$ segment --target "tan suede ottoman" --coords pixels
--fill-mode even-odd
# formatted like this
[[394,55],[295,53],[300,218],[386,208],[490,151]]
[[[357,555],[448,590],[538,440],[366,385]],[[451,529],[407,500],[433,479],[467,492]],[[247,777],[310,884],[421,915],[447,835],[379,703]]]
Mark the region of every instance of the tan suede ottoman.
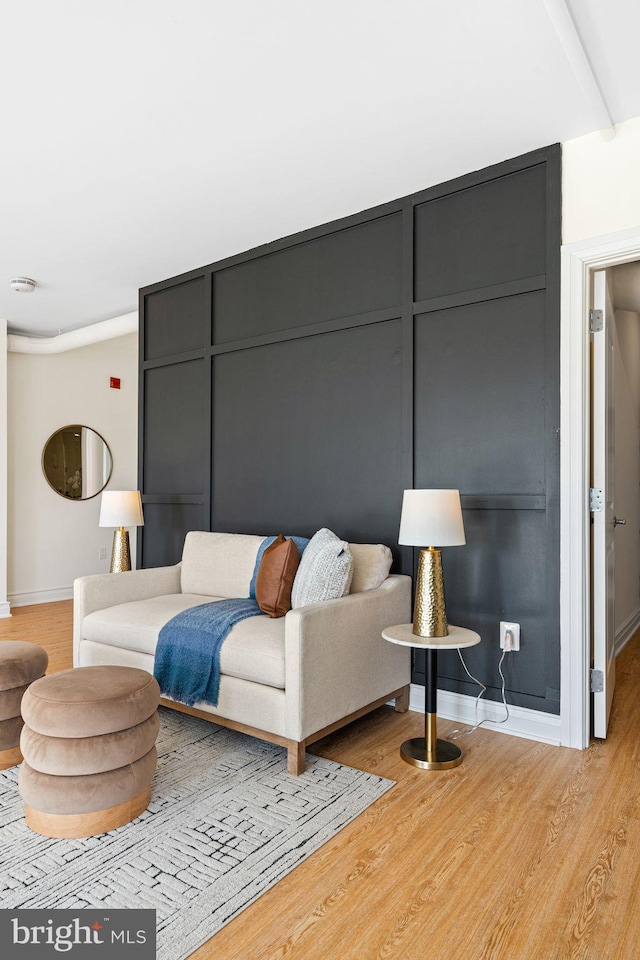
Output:
[[55,837],[92,836],[119,827],[138,816],[148,806],[151,782],[157,762],[155,743],[159,727],[158,708],[160,693],[157,681],[146,671],[129,667],[103,665],[77,668],[41,678],[29,687],[22,700],[22,712],[25,723],[20,740],[24,760],[19,773],[19,789],[24,801],[27,824],[37,833]]
[[0,644],[0,769],[6,769],[21,762],[20,739],[23,722],[21,715],[21,700],[31,682],[43,677],[48,664],[48,656],[45,650],[36,644],[24,641],[5,641]]

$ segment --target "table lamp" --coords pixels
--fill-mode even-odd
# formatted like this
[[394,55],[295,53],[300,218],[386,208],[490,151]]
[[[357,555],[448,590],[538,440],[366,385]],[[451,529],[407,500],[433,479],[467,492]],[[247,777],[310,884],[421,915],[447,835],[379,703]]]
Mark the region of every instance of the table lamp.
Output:
[[138,526],[144,525],[142,509],[141,496],[139,491],[112,491],[103,491],[102,496],[99,523],[99,527],[117,527],[114,533],[111,561],[110,573],[131,571],[131,562],[129,540],[129,534],[125,527]]
[[445,604],[441,551],[437,547],[465,544],[465,539],[459,491],[448,489],[416,489],[404,491],[399,537],[398,544],[426,547],[420,551],[415,598],[413,631],[415,635],[427,638],[446,637],[448,633]]

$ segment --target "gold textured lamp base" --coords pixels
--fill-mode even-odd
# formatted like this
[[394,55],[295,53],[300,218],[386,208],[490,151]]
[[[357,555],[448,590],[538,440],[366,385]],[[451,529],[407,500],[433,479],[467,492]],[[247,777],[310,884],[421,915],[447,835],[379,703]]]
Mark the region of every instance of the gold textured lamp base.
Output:
[[415,635],[427,638],[443,637],[448,635],[448,626],[446,616],[441,552],[432,547],[420,551],[417,578],[414,613],[413,631]]
[[121,572],[131,571],[131,562],[129,540],[129,533],[122,526],[114,532],[110,571],[111,573]]

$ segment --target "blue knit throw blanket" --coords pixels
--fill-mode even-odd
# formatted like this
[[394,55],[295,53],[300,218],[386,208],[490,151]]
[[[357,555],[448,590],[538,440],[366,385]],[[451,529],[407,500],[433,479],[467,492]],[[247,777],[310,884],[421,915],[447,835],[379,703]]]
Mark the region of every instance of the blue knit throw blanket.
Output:
[[[220,674],[220,652],[223,642],[234,625],[245,619],[262,614],[255,599],[255,586],[259,565],[265,550],[277,538],[269,536],[259,547],[250,588],[250,599],[237,598],[214,601],[192,607],[179,613],[165,624],[160,631],[155,657],[154,675],[160,686],[161,694],[190,706],[202,701],[216,707],[218,701]],[[309,541],[305,538],[293,537],[301,554]]]
[[217,706],[220,680],[220,650],[224,640],[234,625],[247,618],[262,614],[255,599],[238,599],[234,598],[210,602],[187,609],[178,614],[162,627],[157,644],[154,667],[154,675],[158,682],[162,694],[190,706],[200,701]]

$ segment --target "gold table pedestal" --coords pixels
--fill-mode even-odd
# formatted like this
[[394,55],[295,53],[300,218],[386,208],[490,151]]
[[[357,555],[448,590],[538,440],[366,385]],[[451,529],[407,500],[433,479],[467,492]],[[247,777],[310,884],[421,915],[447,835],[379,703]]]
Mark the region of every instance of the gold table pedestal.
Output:
[[449,625],[447,636],[432,638],[421,637],[413,634],[413,624],[404,624],[386,628],[381,635],[390,642],[419,649],[426,650],[425,716],[425,736],[407,740],[402,744],[400,752],[403,760],[410,765],[427,770],[452,769],[462,762],[462,751],[456,744],[437,738],[437,714],[436,709],[437,687],[437,650],[442,649],[454,649],[476,645],[480,642],[480,636],[473,631],[463,628]]
[[462,761],[462,751],[457,745],[445,740],[437,739],[435,750],[427,751],[425,738],[420,737],[407,740],[401,745],[400,753],[403,760],[413,766],[428,770],[447,769],[458,766]]

